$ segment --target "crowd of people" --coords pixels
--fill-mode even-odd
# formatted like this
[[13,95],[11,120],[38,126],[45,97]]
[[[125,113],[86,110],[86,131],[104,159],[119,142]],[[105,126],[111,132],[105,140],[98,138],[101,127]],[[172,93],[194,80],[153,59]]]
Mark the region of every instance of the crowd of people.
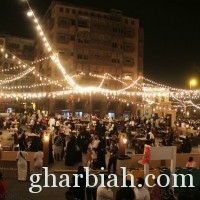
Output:
[[[118,188],[115,192],[111,189],[113,188],[108,187],[108,175],[104,175],[104,182],[99,185],[95,187],[85,187],[85,174],[83,166],[79,166],[77,173],[78,175],[82,175],[83,176],[79,176],[79,183],[80,187],[72,187],[65,192],[65,196],[67,200],[73,199],[86,200],[84,199],[91,200],[114,200],[112,199],[119,200],[151,200],[149,199],[156,200],[175,200],[175,196],[172,190],[167,187],[161,187],[157,184],[157,180],[155,180],[155,185],[150,191],[145,187],[145,183],[144,178],[140,177],[137,178],[135,187],[131,187],[132,184],[130,180],[126,179],[126,187],[122,187]],[[73,179],[72,181],[72,186],[73,184]]]
[[[111,118],[99,119],[95,116],[92,117],[90,122],[83,122],[79,119],[75,119],[71,115],[68,119],[59,114],[55,116],[46,116],[42,114],[36,114],[36,113],[27,116],[24,124],[23,125],[20,119],[20,115],[11,114],[11,115],[2,121],[3,129],[7,129],[9,132],[9,137],[14,139],[13,150],[18,149],[17,157],[18,165],[18,180],[23,181],[27,179],[27,151],[35,152],[35,160],[34,169],[35,173],[42,173],[43,160],[44,156],[43,151],[43,144],[44,130],[48,131],[50,136],[49,157],[49,162],[62,162],[67,166],[76,166],[78,165],[87,166],[93,169],[99,169],[103,168],[108,170],[108,174],[112,173],[116,173],[118,150],[118,137],[119,133],[125,133],[128,140],[128,147],[134,149],[136,153],[143,153],[145,144],[153,146],[159,145],[170,146],[179,139],[181,133],[177,128],[173,129],[168,118],[159,118],[133,117],[117,120]],[[141,197],[141,199],[149,199],[150,195],[144,187],[136,188],[133,191],[128,189],[120,189],[117,193],[117,198],[126,191],[126,195],[133,196],[129,199],[138,199],[138,196],[146,194],[147,197]],[[182,142],[182,146],[183,152],[191,152],[192,145],[189,137],[187,135]],[[104,194],[109,195],[111,200],[113,198],[109,188],[98,188],[96,192],[97,199],[105,199],[100,196]],[[30,142],[28,135],[34,134]],[[109,154],[108,162],[106,164],[106,155]],[[156,138],[160,138],[160,142],[156,144]],[[143,187],[142,178],[138,180]],[[187,166],[192,165],[189,159]],[[80,168],[78,173],[84,173]],[[86,191],[90,197],[91,191]],[[155,190],[152,194],[157,193]]]
[[[116,161],[118,137],[118,133],[125,133],[128,140],[128,147],[134,149],[136,153],[142,154],[144,150],[144,145],[147,144],[153,146],[159,145],[168,146],[174,145],[180,143],[180,151],[184,153],[190,153],[192,149],[192,144],[191,137],[187,136],[181,137],[182,133],[177,127],[173,129],[171,126],[171,122],[166,118],[158,118],[134,117],[117,120],[111,118],[99,119],[95,116],[92,116],[92,121],[87,123],[72,117],[66,118],[59,114],[55,116],[46,116],[42,114],[37,114],[35,113],[31,115],[27,115],[25,125],[20,124],[20,115],[10,114],[10,116],[3,121],[4,126],[9,132],[9,137],[14,138],[13,151],[18,145],[18,149],[22,149],[27,151],[36,152],[43,149],[43,136],[44,130],[48,130],[50,134],[50,145],[49,152],[50,162],[57,161],[64,161],[66,166],[73,166],[78,163],[80,163],[93,168],[97,168],[106,167],[105,155],[110,152],[110,159],[108,165],[109,172],[112,164],[115,172]],[[30,139],[29,134],[35,134],[35,136]],[[83,160],[84,153],[86,159]]]

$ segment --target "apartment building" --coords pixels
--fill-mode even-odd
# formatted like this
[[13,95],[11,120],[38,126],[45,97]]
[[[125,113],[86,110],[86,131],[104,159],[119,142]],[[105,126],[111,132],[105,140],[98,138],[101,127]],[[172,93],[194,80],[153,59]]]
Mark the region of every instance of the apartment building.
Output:
[[[35,53],[34,48],[35,42],[34,40],[25,38],[8,35],[0,35],[0,68],[1,80],[5,80],[7,78],[11,79],[20,76],[20,74],[31,66],[33,61],[35,57]],[[31,72],[30,74],[28,74],[24,77],[14,81],[5,84],[1,84],[0,87],[1,91],[14,92],[19,92],[19,91],[23,92],[23,90],[22,86],[25,86],[30,85],[31,82],[34,82],[34,76]],[[11,111],[13,109],[18,109],[20,112],[20,105],[16,105],[16,99],[2,98],[0,100],[0,112],[6,112],[9,107]]]
[[[122,11],[113,9],[107,11],[103,11],[70,4],[52,1],[42,21],[42,27],[52,47],[54,52],[58,53],[59,58],[67,73],[74,78],[77,83],[82,86],[99,86],[105,74],[110,74],[109,78],[105,80],[101,87],[108,89],[122,89],[143,74],[143,31],[139,25],[139,20],[124,15]],[[119,116],[125,113],[132,113],[134,109],[132,105],[128,105],[123,106],[121,102],[116,99],[111,100],[97,94],[90,96],[73,94],[68,97],[63,97],[62,99],[52,100],[50,112],[62,110],[69,112],[75,113],[81,116],[85,113],[91,112],[99,115],[103,115],[110,112],[112,116]],[[37,66],[38,71],[53,79],[62,82],[63,77],[58,68],[50,59],[45,61]],[[36,43],[36,58],[40,58],[46,55],[39,37]],[[115,80],[111,78],[115,76]],[[131,88],[132,92],[135,89]]]

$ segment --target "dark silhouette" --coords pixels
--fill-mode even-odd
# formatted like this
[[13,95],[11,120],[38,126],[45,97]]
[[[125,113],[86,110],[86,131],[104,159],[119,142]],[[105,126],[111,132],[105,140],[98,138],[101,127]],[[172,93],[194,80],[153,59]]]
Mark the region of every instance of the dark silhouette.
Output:
[[128,187],[121,187],[121,188],[117,190],[116,195],[116,200],[134,200],[135,198],[135,194],[133,190],[130,186],[131,186],[131,182],[130,180],[126,180],[126,186]]

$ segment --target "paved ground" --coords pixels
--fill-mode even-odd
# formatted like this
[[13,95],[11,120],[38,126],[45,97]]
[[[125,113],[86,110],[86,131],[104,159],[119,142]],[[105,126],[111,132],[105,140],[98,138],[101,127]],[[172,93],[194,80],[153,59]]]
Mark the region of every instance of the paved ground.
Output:
[[[20,200],[33,200],[31,199],[37,200],[46,199],[50,200],[54,200],[58,199],[61,200],[65,200],[65,195],[64,195],[67,190],[67,188],[63,188],[59,187],[55,188],[51,187],[47,188],[43,188],[41,192],[37,194],[31,194],[29,191],[30,185],[31,187],[31,183],[30,181],[24,182],[18,182],[17,180],[13,179],[5,179],[5,180],[7,187],[8,192],[7,197],[7,199]],[[64,161],[58,161],[48,167],[50,172],[54,172],[56,170],[73,170],[77,169],[78,165],[74,167],[67,167],[64,165]],[[8,140],[9,137],[8,132],[4,132],[2,138],[2,145],[8,145],[12,144],[12,140]],[[200,148],[196,147],[194,148],[193,148],[192,152],[199,152],[200,154]],[[59,180],[60,173],[56,173],[57,180]],[[44,179],[41,180],[40,185],[44,186]],[[115,195],[116,188],[112,189]],[[82,159],[85,160],[85,157]]]
[[[18,182],[17,180],[13,179],[7,179],[6,182],[8,191],[7,198],[7,199],[20,200],[39,200],[44,199],[53,200],[60,199],[58,200],[63,200],[65,199],[64,195],[66,190],[66,188],[59,188],[61,187],[55,188],[43,188],[42,192],[38,194],[32,194],[29,192],[29,188],[31,185],[31,183],[29,182]],[[40,184],[42,185],[43,184],[43,180]]]
[[[15,179],[5,179],[6,184],[7,186],[8,194],[6,195],[7,199],[22,200],[33,200],[31,199],[38,200],[44,199],[53,200],[57,200],[55,199],[64,200],[65,198],[65,193],[67,190],[67,188],[58,187],[56,188],[51,187],[47,188],[43,188],[41,192],[37,194],[31,194],[29,191],[30,186],[31,188],[31,184],[30,180],[26,182],[20,182]],[[61,170],[75,171],[81,163],[77,164],[76,166],[72,167],[65,166],[64,161],[55,161],[55,163],[51,164],[49,167],[49,173],[54,173],[56,169],[57,170]],[[4,130],[3,133],[1,140],[1,145],[4,146],[9,146],[13,143],[13,139],[10,136],[8,132]],[[70,173],[68,172],[63,172],[59,173],[55,173],[57,181],[61,180],[59,179],[61,173]],[[42,178],[42,181],[39,183],[42,187],[44,184],[44,178]],[[85,155],[83,155],[83,165],[85,162]],[[69,174],[71,178],[73,172]],[[50,180],[50,185],[53,185],[51,184],[52,182],[50,178]],[[107,155],[106,161],[108,161],[108,157]],[[116,189],[114,189],[113,188],[114,194]]]

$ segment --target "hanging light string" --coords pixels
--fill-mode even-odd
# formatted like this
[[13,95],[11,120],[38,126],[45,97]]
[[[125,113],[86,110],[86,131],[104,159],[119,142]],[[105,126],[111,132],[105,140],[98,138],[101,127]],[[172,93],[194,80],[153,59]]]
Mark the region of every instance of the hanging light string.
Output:
[[[41,79],[39,80],[47,80],[51,83],[57,85],[58,85],[58,81],[53,81],[49,79],[50,78],[43,76],[45,75],[41,75],[37,70],[34,70],[33,74],[37,74],[35,75]],[[131,87],[138,88],[137,86],[138,84],[136,80],[136,83],[134,83],[123,89],[122,89],[123,91],[126,90],[126,89]],[[103,80],[108,78],[108,77],[104,75],[105,76],[100,76],[100,75],[98,76],[90,73],[90,75],[96,77],[103,78]],[[19,60],[19,64],[20,63],[24,62],[18,58],[13,54],[10,52],[9,52],[11,55]],[[113,80],[118,81],[120,80],[116,78],[109,74],[109,75]],[[25,65],[23,66],[28,66],[26,65],[28,64],[24,63]],[[124,82],[120,82],[122,83],[128,85]],[[115,90],[114,92],[116,92]]]
[[[155,87],[153,88],[146,87],[144,91],[144,86],[143,88],[144,92],[137,93],[137,95],[147,97],[154,96],[158,95],[159,96],[173,95],[174,92],[168,93],[168,91],[164,93],[160,93],[160,89],[161,90],[163,91],[165,89],[158,87],[157,86],[157,90]],[[36,70],[34,68],[33,74],[41,80],[39,81],[47,81],[51,84],[54,84],[59,86],[62,87],[62,85],[56,81],[52,80],[49,78],[40,73]],[[127,90],[127,88],[133,87],[138,89],[138,85],[139,86],[141,87],[139,88],[141,91],[142,86],[141,86],[142,84],[145,85],[144,83],[140,84],[140,85],[136,82],[121,90]],[[5,50],[13,56],[13,58],[16,58],[19,64],[23,63],[23,66],[27,67],[28,66],[29,66],[16,56],[10,52],[11,51]],[[16,79],[15,78],[13,79],[11,78],[10,80],[6,79],[4,83],[4,84],[7,83],[14,81],[26,74],[21,73],[23,74]],[[92,74],[90,72],[90,76],[98,77],[100,78],[107,79],[107,76],[103,76]],[[109,74],[112,79],[118,81],[118,79]],[[63,86],[63,89],[67,87],[65,86]],[[118,92],[116,90],[112,92]],[[154,93],[156,92],[159,92],[158,94]],[[179,93],[175,94],[177,95],[181,94]],[[184,93],[181,93],[182,94],[180,95],[184,95]],[[189,95],[186,97],[189,98]],[[153,94],[152,96],[152,92],[154,92]],[[84,76],[84,73],[80,73],[83,74]],[[28,68],[31,69],[31,67]],[[100,88],[99,86],[98,90]],[[134,93],[131,94],[134,95]],[[123,81],[122,83],[124,84]],[[169,90],[168,87],[167,89]],[[3,51],[4,53],[4,50]]]
[[143,78],[144,80],[151,83],[151,84],[155,84],[155,85],[160,87],[167,88],[174,91],[174,90],[180,92],[191,93],[189,92],[195,93],[199,93],[200,91],[200,90],[190,90],[180,89],[168,86],[158,83],[156,83],[156,82],[151,80],[144,77]]
[[[18,57],[14,54],[8,49],[1,47],[1,49],[0,53],[2,53],[6,59],[10,59],[11,56],[12,58],[16,63],[17,61],[17,64],[21,65],[17,67],[21,67],[25,68],[29,65],[23,61]],[[31,67],[30,65],[29,67]]]
[[194,106],[195,108],[200,109],[200,106],[199,106],[195,104],[190,100],[191,101],[187,101],[187,102],[190,106]]
[[31,7],[28,0],[25,0],[29,8],[29,13],[28,11],[27,16],[32,18],[33,22],[36,24],[36,28],[39,33],[40,38],[41,38],[43,43],[45,47],[49,53],[53,54],[52,59],[59,69],[67,82],[73,87],[78,87],[77,85],[72,78],[72,77],[69,76],[66,72],[60,61],[57,53],[53,52],[52,47],[51,47],[49,42],[42,29],[42,28]]
[[104,76],[99,86],[97,87],[100,88],[101,88],[104,82],[106,77],[107,77],[107,74],[104,74]]
[[[23,68],[27,68],[27,70],[23,72],[22,72],[17,75],[12,76],[3,80],[0,80],[0,84],[5,84],[18,80],[22,78],[31,72],[42,81],[43,79],[43,81],[47,81],[51,84],[57,85],[57,86],[65,88],[66,86],[61,85],[61,84],[57,82],[59,81],[55,81],[42,74],[35,69],[35,67],[32,67],[28,65],[28,64],[23,61],[18,57],[7,49],[2,48],[1,51],[2,52],[7,52],[6,54],[11,56],[13,59],[17,60],[18,64],[22,64]],[[46,57],[47,58],[43,58],[43,60],[48,58]],[[48,57],[50,58],[53,56]]]
[[[21,68],[23,69],[27,67],[27,64],[23,63],[25,64],[20,65],[23,61],[15,56],[15,55],[8,50],[4,49],[4,50],[2,53],[0,50],[0,53],[4,54],[4,57],[8,59],[9,59],[9,55],[11,55],[12,59],[12,60],[16,62],[15,64],[19,64],[13,67],[9,67],[9,69],[4,69],[0,70],[2,72],[11,72],[12,70],[16,70]],[[51,58],[51,56],[47,57],[41,58],[35,61],[31,62],[31,65],[38,63],[39,63],[46,60]],[[5,50],[7,53],[4,53]],[[18,63],[17,61],[18,59]]]
[[149,108],[154,105],[156,105],[159,103],[155,103],[155,102],[148,99],[146,99],[144,100],[148,103],[147,104],[133,101],[127,99],[116,97],[118,96],[110,96],[112,97],[108,96],[107,95],[107,99],[111,98],[112,99],[117,100],[123,103],[129,103],[133,105],[137,105],[137,107],[140,106],[145,106]]
[[[182,98],[189,99],[187,98],[198,99],[200,96],[199,97],[200,93],[198,90],[183,90],[175,88],[177,89],[175,91],[172,91],[170,87],[166,86],[161,88],[166,88],[166,89],[170,90],[169,95],[172,96],[177,96],[175,97],[182,99]],[[144,86],[148,88],[152,88],[152,92],[153,91],[157,90],[154,88],[160,88],[162,87],[158,85],[156,85],[143,83]],[[177,90],[178,90],[180,91],[178,92]]]
[[[73,90],[77,93],[83,93],[87,91],[88,90],[93,92],[97,92],[105,94],[114,94],[119,95],[119,94],[131,96],[129,95],[141,95],[145,97],[151,96],[155,96],[155,95],[159,96],[166,95],[170,95],[171,93],[167,91],[159,92],[161,91],[155,91],[158,93],[150,94],[152,93],[152,89],[148,91],[134,92],[130,92],[126,90],[128,90],[132,87],[137,87],[137,82],[140,77],[134,82],[128,86],[122,89],[118,90],[110,90],[102,88],[92,87],[87,87],[83,88],[77,85],[73,80],[65,71],[58,57],[58,54],[54,53],[53,52],[51,47],[43,32],[41,27],[30,6],[28,0],[26,0],[30,10],[28,13],[29,18],[30,17],[33,17],[33,20],[36,25],[37,30],[38,30],[44,44],[48,51],[48,52],[52,53],[51,59],[55,62],[58,68],[59,68],[63,75],[65,79],[75,90]],[[163,87],[167,89],[174,90],[176,90],[176,88],[174,88],[162,85],[163,84],[158,84],[157,83],[143,77],[142,78],[143,80],[150,81],[150,83],[157,84],[158,88],[159,87]],[[63,94],[65,94],[58,91],[59,92],[52,93],[54,96]],[[180,91],[184,93],[182,94],[183,96],[185,91],[187,94],[188,90],[183,90],[177,89],[178,93]],[[37,72],[37,75],[40,76],[39,72]],[[41,97],[40,93],[37,94]],[[115,80],[119,81],[121,80],[117,79]],[[126,82],[120,82],[124,84]],[[198,95],[198,91],[194,91],[197,93]],[[44,75],[41,75],[41,79],[42,77]],[[186,95],[188,99],[188,97],[189,95]],[[57,83],[56,81],[53,83]],[[33,97],[35,95],[34,93]]]
[[188,92],[188,90],[179,89],[164,85],[151,80],[144,77],[143,78],[144,80],[151,83],[152,84],[156,85],[157,87],[161,87],[166,88],[172,90],[178,91],[181,92],[179,91],[184,92]]
[[[10,73],[13,69],[13,71],[18,69],[23,68],[21,69],[28,67],[24,65],[17,65],[19,66],[11,67],[8,69],[3,69],[1,70],[2,74],[4,72]],[[1,67],[3,67],[2,65]]]
[[[191,100],[189,101],[182,101],[178,99],[175,97],[172,98],[176,99],[180,104],[181,102],[182,107],[194,106],[195,107],[198,109],[200,109],[200,106],[199,108],[198,104],[194,104]],[[188,104],[190,105],[187,105]]]
[[173,95],[171,95],[172,97],[173,98],[179,102],[179,104],[180,102],[182,106],[186,106],[184,102],[180,100]]
[[108,73],[108,77],[109,76],[116,81],[117,81],[127,86],[127,83],[126,83],[115,77]]
[[[52,83],[47,83],[49,82],[45,83],[36,84],[28,85],[22,85],[8,86],[3,86],[2,89],[9,90],[17,90],[26,89],[37,88],[47,86],[52,85]],[[57,85],[59,87],[63,87],[61,88],[65,89],[67,88],[62,88],[64,87],[58,84]]]
[[0,85],[12,82],[18,80],[22,78],[31,72],[35,69],[35,67],[31,67],[33,68],[30,68],[16,75],[14,75],[10,77],[3,80],[0,80]]
[[[190,90],[185,90],[176,88],[172,88],[168,86],[163,85],[155,82],[144,77],[141,78],[143,79],[151,82],[151,84],[143,82],[139,84],[140,83],[135,84],[140,88],[137,89],[141,89],[143,84],[144,86],[148,87],[152,88],[151,87],[154,89],[155,88],[164,88],[170,90],[174,90],[173,89],[176,91],[180,91],[178,92],[182,91],[188,92]],[[122,84],[127,85],[127,83],[115,77],[108,73],[107,74],[108,76],[112,78],[112,79],[122,83]],[[97,74],[89,73],[89,76],[91,76],[99,78],[104,78],[104,76]],[[77,75],[71,76],[73,77],[77,77],[85,75],[85,73],[81,72],[83,73],[81,73]],[[198,90],[194,90],[191,92],[198,94],[199,91]],[[111,79],[107,77],[106,77],[105,79]],[[171,91],[170,93],[174,93],[175,92]],[[178,95],[180,93],[177,93],[177,94]]]
[[[129,85],[137,89],[140,89],[141,91],[142,87],[141,84],[148,86],[145,90],[145,95],[141,93],[141,94],[138,95],[147,96],[153,96],[150,94],[147,94],[147,92],[151,91],[149,92],[151,93],[152,91],[156,92],[156,90],[161,90],[160,85],[156,85],[153,83],[156,83],[152,81],[153,84],[149,84],[143,83],[139,84],[137,83],[134,85]],[[121,82],[123,84],[127,85],[125,82],[121,81],[115,77],[108,73],[106,77],[104,76],[99,75],[90,73],[89,75],[98,78],[102,78],[102,80],[109,79],[113,79],[113,80]],[[7,58],[8,54],[9,54],[14,58],[12,59],[17,59],[19,65],[20,63],[24,64],[22,65],[25,69],[28,65],[30,69],[30,66],[25,63],[15,55],[8,50],[2,49],[1,48],[1,52],[8,52],[5,54]],[[40,81],[44,80],[48,80],[49,82],[53,84],[58,85],[58,81],[53,81],[43,75],[42,75],[36,70],[34,70],[33,74],[36,73],[36,74],[40,79]],[[183,95],[187,95],[183,97],[185,98],[185,99],[190,97],[189,94],[181,93],[179,91],[179,93],[170,92],[169,95],[173,95],[175,94],[178,98],[182,98]],[[52,55],[51,56],[40,59],[35,62],[40,62],[46,59],[54,57]],[[8,82],[6,79],[4,83],[8,83],[16,80],[15,78],[10,80]],[[198,96],[198,92],[196,91],[194,91],[196,96],[197,94]],[[193,95],[192,98],[198,98],[199,96],[194,97]],[[170,88],[166,86],[165,88],[167,89],[171,89]],[[84,73],[80,73],[79,75],[84,75]],[[22,76],[23,78],[23,75],[27,75],[22,73]],[[160,93],[159,96],[164,95]],[[155,85],[157,88],[159,89],[155,89]],[[145,79],[143,76],[142,79]],[[157,94],[152,95],[154,96]],[[150,89],[148,88],[151,87]],[[17,78],[20,78],[21,76],[20,77]],[[65,85],[64,87],[66,87]],[[115,90],[114,92],[116,92]],[[180,95],[181,94],[181,97]]]
[[141,78],[141,76],[139,76],[134,82],[125,88],[118,90],[114,91],[118,93],[119,93],[127,90],[134,86],[136,83],[137,85],[137,83]]
[[34,64],[42,62],[46,60],[51,59],[51,57],[54,55],[49,55],[51,56],[41,58],[36,60],[31,63],[32,64]]

